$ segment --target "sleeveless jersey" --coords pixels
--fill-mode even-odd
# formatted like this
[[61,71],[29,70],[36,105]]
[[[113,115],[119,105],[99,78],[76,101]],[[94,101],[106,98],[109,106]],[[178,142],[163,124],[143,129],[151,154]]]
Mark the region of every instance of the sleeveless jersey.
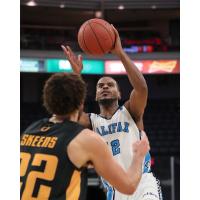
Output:
[[[126,106],[121,106],[114,114],[111,119],[107,119],[97,114],[91,113],[89,114],[93,131],[94,131],[101,135],[105,140],[114,157],[119,164],[126,170],[128,169],[132,161],[133,155],[132,145],[135,141],[140,140],[140,133],[138,128],[137,127],[135,122],[128,111],[125,107]],[[143,169],[143,173],[150,172],[150,154],[148,153],[145,158],[144,160]],[[107,189],[107,199],[111,199],[111,197],[113,194],[113,189],[106,181],[102,179],[103,180],[103,184]]]
[[78,170],[69,159],[67,152],[67,146],[84,128],[76,123],[69,121],[65,121],[62,123],[56,123],[49,122],[49,119],[43,119],[36,122],[27,128],[21,137],[20,148],[20,178],[21,200],[30,200],[34,199],[41,200],[81,200],[85,199],[87,182],[87,170],[84,168]]

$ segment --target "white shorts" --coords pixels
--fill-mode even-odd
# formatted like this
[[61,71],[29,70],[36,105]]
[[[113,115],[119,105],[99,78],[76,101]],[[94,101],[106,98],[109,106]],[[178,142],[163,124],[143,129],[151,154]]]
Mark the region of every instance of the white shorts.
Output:
[[125,195],[115,190],[114,188],[110,187],[109,186],[109,190],[107,192],[107,200],[163,200],[159,181],[154,177],[152,173],[144,173],[142,176],[141,180],[134,194],[130,195]]

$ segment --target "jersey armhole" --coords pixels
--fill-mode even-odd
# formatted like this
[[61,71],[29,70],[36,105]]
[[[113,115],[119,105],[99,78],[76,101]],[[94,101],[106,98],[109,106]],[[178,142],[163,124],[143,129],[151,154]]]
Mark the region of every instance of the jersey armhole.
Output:
[[90,129],[93,130],[94,130],[94,129],[91,118],[92,113],[88,113],[89,120],[90,124]]
[[136,127],[138,128],[139,134],[139,138],[141,141],[141,136],[142,132],[141,131],[138,127],[134,118],[133,116],[132,118],[132,116],[125,106],[125,105],[122,106],[126,112],[132,119],[135,123]]
[[83,166],[82,166],[79,168],[71,161],[69,156],[68,153],[68,145],[69,145],[71,141],[65,146],[67,159],[71,165],[75,168],[75,170],[80,171],[85,167]]
[[67,147],[66,149],[66,152],[67,158],[69,162],[75,169],[75,170],[80,171],[85,167],[82,167],[78,168],[70,159],[67,151]]
[[126,104],[122,105],[122,106],[124,109],[133,120],[136,124],[136,122],[135,119],[128,110],[125,105]]

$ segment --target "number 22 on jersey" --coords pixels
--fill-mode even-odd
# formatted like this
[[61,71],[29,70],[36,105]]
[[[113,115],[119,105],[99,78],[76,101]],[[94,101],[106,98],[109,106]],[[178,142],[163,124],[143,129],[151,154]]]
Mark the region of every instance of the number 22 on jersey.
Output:
[[20,181],[20,186],[22,189],[22,185],[25,184],[24,189],[21,200],[41,200],[48,199],[51,191],[51,187],[47,186],[41,184],[39,187],[37,196],[33,196],[34,189],[37,183],[37,179],[43,179],[41,180],[51,181],[54,179],[57,167],[58,162],[58,158],[57,157],[53,155],[43,154],[38,153],[34,154],[32,162],[30,164],[31,157],[31,153],[21,152],[20,155],[21,162],[20,167],[20,177],[22,177],[26,175],[29,165],[34,166],[41,166],[42,162],[43,161],[47,162],[45,164],[44,171],[42,172],[33,170],[28,173],[27,178],[25,183],[21,182]]

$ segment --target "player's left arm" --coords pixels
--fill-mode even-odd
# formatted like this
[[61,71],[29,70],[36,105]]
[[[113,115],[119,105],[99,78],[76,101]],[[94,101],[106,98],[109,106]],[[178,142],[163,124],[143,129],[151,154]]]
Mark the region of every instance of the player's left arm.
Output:
[[115,45],[112,51],[112,53],[113,53],[119,57],[125,68],[130,82],[134,89],[132,91],[129,99],[125,104],[125,106],[129,111],[136,121],[137,122],[141,123],[143,127],[143,124],[142,119],[145,107],[147,102],[148,90],[146,82],[142,74],[124,51],[122,47],[120,38],[117,30],[113,27],[116,36],[116,40]]
[[[80,54],[77,56],[70,47],[70,46],[66,45],[68,46],[61,45],[61,49],[62,48],[65,55],[68,61],[69,61],[74,73],[75,73],[81,76],[81,72],[83,69],[83,59],[81,54]],[[82,108],[82,112],[80,114],[78,121],[78,123],[82,125],[86,128],[88,128],[92,130],[92,128],[89,117],[89,114],[84,112],[84,108]]]

